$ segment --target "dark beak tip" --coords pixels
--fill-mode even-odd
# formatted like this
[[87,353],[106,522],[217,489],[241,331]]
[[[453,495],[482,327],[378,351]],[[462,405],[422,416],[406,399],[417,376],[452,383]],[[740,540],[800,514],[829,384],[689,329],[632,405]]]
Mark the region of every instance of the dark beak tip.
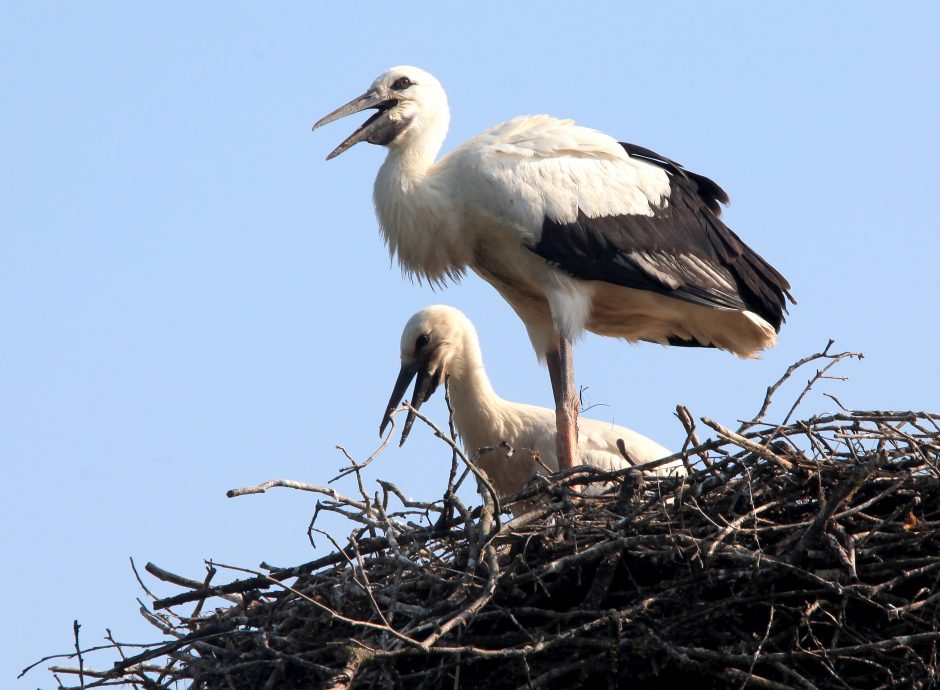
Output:
[[329,116],[325,116],[327,117],[322,118],[313,124],[311,128],[311,132],[314,132],[323,126],[329,123],[328,120]]
[[407,426],[408,427],[403,429],[399,443],[399,448],[403,447],[410,435],[411,427]]

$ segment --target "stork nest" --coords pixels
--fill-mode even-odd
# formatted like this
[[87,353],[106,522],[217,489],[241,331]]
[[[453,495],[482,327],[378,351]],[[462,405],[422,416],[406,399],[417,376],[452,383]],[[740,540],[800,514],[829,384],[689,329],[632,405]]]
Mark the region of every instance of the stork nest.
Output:
[[[106,686],[220,688],[571,688],[580,687],[825,688],[940,687],[940,417],[923,412],[846,411],[790,422],[797,405],[834,364],[853,353],[831,354],[826,350],[799,361],[770,389],[757,416],[734,431],[703,417],[718,436],[700,443],[691,415],[681,406],[676,411],[689,436],[680,457],[690,470],[689,477],[642,476],[636,469],[605,473],[581,467],[536,480],[510,501],[499,501],[484,476],[476,476],[483,504],[472,510],[455,493],[473,465],[447,434],[422,416],[453,452],[451,471],[444,497],[435,503],[411,500],[391,483],[379,481],[379,491],[370,497],[359,473],[374,457],[343,469],[357,479],[359,497],[346,497],[329,487],[280,480],[229,492],[230,497],[281,486],[322,494],[316,510],[342,514],[355,528],[347,542],[323,557],[295,567],[252,570],[208,562],[206,579],[197,582],[147,564],[148,573],[185,591],[174,596],[156,598],[140,610],[164,638],[142,649],[107,638],[107,644],[83,649],[75,622],[75,665],[50,668],[62,688]],[[821,364],[781,424],[763,422],[774,393],[801,365]],[[513,500],[535,508],[512,521],[500,512]],[[110,668],[92,670],[91,652],[119,658]],[[210,582],[222,570],[241,578],[220,585]]]

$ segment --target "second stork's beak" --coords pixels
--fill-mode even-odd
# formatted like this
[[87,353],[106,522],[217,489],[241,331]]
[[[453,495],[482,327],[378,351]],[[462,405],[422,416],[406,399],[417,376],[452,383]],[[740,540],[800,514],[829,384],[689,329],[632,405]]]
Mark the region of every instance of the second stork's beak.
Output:
[[[392,414],[398,407],[405,395],[406,390],[411,381],[417,376],[411,404],[415,411],[432,396],[441,381],[441,372],[432,374],[428,371],[427,364],[409,364],[403,363],[396,381],[384,416],[380,426],[380,437],[384,432],[386,426],[391,422]],[[413,410],[409,410],[408,416],[402,431],[400,446],[404,444],[416,418]]]
[[377,144],[386,144],[391,129],[395,126],[388,117],[387,112],[398,102],[393,99],[385,99],[374,90],[370,90],[327,115],[314,124],[312,129],[315,130],[321,126],[363,110],[375,108],[379,111],[370,117],[358,129],[338,146],[327,156],[327,160],[334,158],[362,140]]

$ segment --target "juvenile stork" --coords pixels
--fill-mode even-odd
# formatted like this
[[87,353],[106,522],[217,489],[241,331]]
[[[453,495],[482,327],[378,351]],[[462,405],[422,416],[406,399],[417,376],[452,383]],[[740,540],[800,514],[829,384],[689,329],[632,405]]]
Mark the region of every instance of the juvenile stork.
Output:
[[[455,424],[467,452],[473,454],[482,448],[492,449],[476,458],[476,464],[484,470],[501,497],[508,497],[522,488],[541,468],[528,451],[536,452],[542,464],[552,471],[558,471],[555,413],[550,409],[506,401],[496,394],[484,369],[478,337],[474,326],[462,312],[450,306],[434,305],[423,309],[412,316],[403,330],[400,347],[401,368],[380,426],[381,436],[412,380],[416,380],[411,405],[417,410],[447,377]],[[632,430],[606,422],[581,418],[576,460],[602,470],[614,470],[632,466],[618,450],[617,441],[622,440],[626,453],[634,463],[639,464],[663,458],[671,454],[665,447]],[[685,474],[684,465],[677,461],[652,470],[656,475]],[[407,438],[416,416],[410,410],[401,435],[401,445]],[[506,442],[515,452],[497,446]]]
[[445,91],[433,76],[417,67],[396,67],[377,77],[366,92],[318,121],[313,129],[368,108],[377,111],[327,156],[329,160],[361,141],[386,146],[389,152],[374,182],[374,204],[386,243],[406,273],[437,283],[461,277],[468,267],[494,286],[523,321],[538,358],[547,362],[556,404],[558,454],[562,468],[572,466],[576,458],[578,405],[571,354],[572,341],[585,329],[602,335],[674,345],[720,348],[741,357],[754,357],[759,350],[773,345],[783,320],[789,285],[782,275],[738,238],[718,217],[728,195],[715,183],[650,150],[616,140],[600,132],[545,115],[517,117],[483,132],[435,163],[450,121]]

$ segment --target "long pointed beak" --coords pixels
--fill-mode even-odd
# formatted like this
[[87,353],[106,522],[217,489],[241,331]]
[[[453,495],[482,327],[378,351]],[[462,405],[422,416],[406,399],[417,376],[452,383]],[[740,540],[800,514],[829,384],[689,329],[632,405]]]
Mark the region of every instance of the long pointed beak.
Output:
[[370,90],[330,113],[318,121],[313,125],[312,130],[352,114],[371,108],[378,108],[379,112],[374,114],[361,126],[327,156],[327,160],[334,158],[357,143],[374,138],[375,130],[382,127],[375,124],[395,101],[384,100],[377,92]]
[[330,123],[347,116],[366,109],[379,107],[382,102],[381,97],[374,91],[370,90],[330,113],[315,123],[312,128],[313,131],[326,124]]
[[398,407],[405,395],[406,389],[416,375],[418,367],[415,365],[410,365],[403,363],[397,378],[384,415],[380,427],[380,438],[384,433],[385,429],[391,421],[393,411]]
[[416,418],[414,410],[418,410],[423,403],[427,401],[436,390],[442,377],[438,374],[431,374],[425,366],[403,363],[397,378],[382,421],[380,427],[380,437],[384,432],[386,426],[390,423],[393,411],[397,408],[404,397],[407,388],[413,379],[417,376],[411,402],[413,410],[409,410],[408,416],[402,431],[400,446],[404,445]]

